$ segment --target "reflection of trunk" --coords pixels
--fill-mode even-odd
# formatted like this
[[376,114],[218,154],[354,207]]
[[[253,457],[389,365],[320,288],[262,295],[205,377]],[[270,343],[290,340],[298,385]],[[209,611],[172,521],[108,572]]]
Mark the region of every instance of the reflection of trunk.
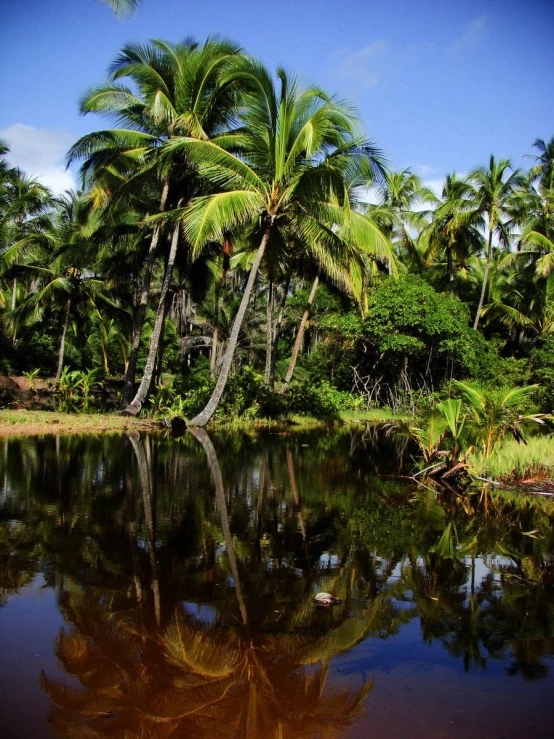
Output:
[[124,477],[124,484],[126,497],[128,530],[129,544],[131,552],[131,561],[135,591],[138,604],[142,603],[142,588],[139,573],[138,550],[138,534],[136,518],[136,510],[132,479],[127,471]]
[[283,293],[279,309],[279,313],[276,325],[274,331],[274,338],[271,357],[271,365],[269,381],[269,386],[271,390],[274,390],[275,380],[275,373],[278,349],[278,346],[286,301],[290,283],[290,275],[288,275],[283,289]]
[[306,556],[308,556],[307,547],[307,536],[305,523],[302,512],[295,474],[292,454],[289,448],[287,448],[286,453],[287,463],[287,467],[289,478],[289,482],[295,505],[297,512],[299,524],[304,544],[306,548]]
[[284,382],[280,389],[281,394],[285,393],[292,378],[299,351],[301,346],[305,330],[310,317],[312,307],[319,283],[321,268],[319,268],[318,272],[313,284],[303,316],[297,334],[290,362],[287,371]]
[[269,386],[270,380],[271,369],[272,363],[273,339],[273,324],[274,302],[274,284],[272,278],[269,282],[267,302],[266,321],[266,354],[264,378],[264,384]]
[[250,271],[246,286],[233,326],[216,385],[211,397],[204,409],[190,421],[190,425],[202,427],[207,424],[216,410],[226,385],[238,340],[239,335],[246,312],[256,277],[270,236],[271,226],[267,225],[265,232]]
[[71,307],[71,298],[68,298],[64,313],[64,317],[58,357],[58,365],[55,379],[57,383],[61,376],[63,366],[66,336],[68,327],[69,326]]
[[[125,406],[132,400],[135,380],[136,366],[143,326],[150,293],[151,278],[157,250],[161,228],[158,224],[154,229],[145,265],[145,269],[142,288],[138,307],[135,313],[132,334],[131,350],[126,370],[126,375],[123,393],[123,402]],[[168,193],[169,184],[166,179],[163,189],[160,204],[160,212],[164,211]]]
[[143,403],[148,393],[152,380],[154,369],[154,365],[160,342],[160,338],[163,331],[166,311],[166,300],[172,276],[179,238],[180,226],[178,223],[174,229],[172,238],[170,251],[167,263],[155,321],[150,342],[150,347],[141,382],[138,390],[132,402],[124,409],[126,414],[135,416],[140,412]]
[[151,476],[142,439],[138,433],[130,433],[127,437],[131,440],[136,456],[138,465],[140,482],[142,492],[144,512],[147,535],[149,556],[152,578],[152,589],[154,601],[154,607],[156,623],[159,626],[161,622],[161,616],[160,595],[158,573],[155,548],[155,538],[154,523],[152,507],[152,487]]
[[216,453],[210,438],[204,429],[189,429],[189,431],[199,442],[202,446],[206,454],[210,473],[215,489],[217,507],[219,511],[224,539],[232,576],[235,584],[235,591],[243,624],[246,626],[248,622],[246,606],[242,592],[237,563],[232,540],[221,472]]

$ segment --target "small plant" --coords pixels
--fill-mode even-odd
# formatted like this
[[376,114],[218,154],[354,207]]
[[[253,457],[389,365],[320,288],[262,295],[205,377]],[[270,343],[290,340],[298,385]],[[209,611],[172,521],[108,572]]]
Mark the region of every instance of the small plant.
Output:
[[77,376],[76,387],[80,392],[83,397],[85,402],[88,400],[93,389],[97,387],[102,388],[102,383],[98,378],[99,369],[92,369],[86,372],[84,371],[76,372]]
[[58,391],[65,400],[72,400],[78,392],[80,381],[80,373],[77,371],[71,371],[68,366],[64,366],[59,380],[57,386]]
[[34,370],[27,372],[23,372],[23,375],[28,379],[29,383],[29,392],[36,392],[35,380],[39,377],[40,369],[36,368]]

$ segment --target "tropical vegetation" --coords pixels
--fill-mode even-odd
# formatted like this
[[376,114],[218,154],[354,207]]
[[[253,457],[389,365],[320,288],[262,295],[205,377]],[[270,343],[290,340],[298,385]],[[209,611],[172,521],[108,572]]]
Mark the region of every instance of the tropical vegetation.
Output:
[[[82,395],[126,413],[181,415],[199,427],[218,417],[286,417],[297,413],[329,418],[381,407],[413,416],[453,413],[456,397],[476,411],[477,393],[497,401],[515,387],[518,415],[548,415],[554,408],[554,232],[552,223],[554,139],[533,141],[532,167],[523,172],[495,155],[464,177],[448,172],[440,195],[433,192],[408,168],[394,172],[348,103],[315,86],[303,87],[295,76],[279,68],[274,74],[230,40],[209,38],[204,43],[155,41],[125,45],[113,63],[108,81],[86,90],[79,106],[86,116],[107,118],[111,125],[81,137],[68,151],[68,163],[80,163],[81,189],[60,197],[6,162],[7,146],[0,149],[0,372],[50,380],[60,399],[68,400],[67,385],[81,377]],[[492,436],[484,453],[492,451]]]

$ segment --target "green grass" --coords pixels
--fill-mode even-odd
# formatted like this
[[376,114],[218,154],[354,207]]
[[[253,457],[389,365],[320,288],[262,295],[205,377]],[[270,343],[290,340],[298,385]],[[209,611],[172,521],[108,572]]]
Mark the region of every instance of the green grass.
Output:
[[410,418],[409,414],[404,415],[395,415],[389,408],[381,408],[377,409],[340,411],[339,415],[340,420],[345,423],[360,422],[373,422],[377,423],[390,421],[393,420],[402,420]]
[[481,452],[471,454],[468,461],[474,474],[500,481],[538,477],[554,478],[554,435],[531,437],[526,444],[520,443],[511,438],[503,440],[487,460]]

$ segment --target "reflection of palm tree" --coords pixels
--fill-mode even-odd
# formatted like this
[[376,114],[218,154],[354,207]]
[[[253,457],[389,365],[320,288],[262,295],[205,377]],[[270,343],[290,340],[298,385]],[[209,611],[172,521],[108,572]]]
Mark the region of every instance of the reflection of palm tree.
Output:
[[142,492],[144,512],[148,542],[148,549],[152,578],[152,587],[156,622],[159,627],[161,620],[161,613],[159,583],[157,563],[156,558],[154,524],[154,519],[152,511],[152,484],[150,470],[145,451],[143,442],[137,432],[128,434],[134,449],[138,463],[140,483]]

